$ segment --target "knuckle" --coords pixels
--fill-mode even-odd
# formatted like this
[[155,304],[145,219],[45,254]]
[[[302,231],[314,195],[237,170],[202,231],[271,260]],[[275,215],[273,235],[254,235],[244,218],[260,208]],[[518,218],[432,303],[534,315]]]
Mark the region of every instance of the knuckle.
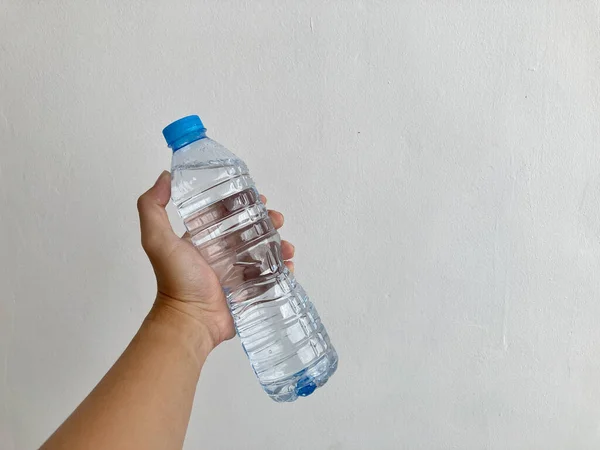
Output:
[[148,253],[150,253],[156,248],[157,240],[154,234],[143,234],[141,238],[141,244],[143,249]]
[[145,194],[142,194],[137,200],[137,207],[138,211],[142,210],[144,207],[145,202],[146,204],[146,199]]

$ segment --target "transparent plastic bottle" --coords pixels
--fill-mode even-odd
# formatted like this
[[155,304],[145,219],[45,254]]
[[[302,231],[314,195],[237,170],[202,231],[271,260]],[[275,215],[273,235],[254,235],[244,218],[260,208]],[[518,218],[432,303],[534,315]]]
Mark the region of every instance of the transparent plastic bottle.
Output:
[[173,150],[172,169],[172,198],[196,247],[218,275],[244,349],[262,387],[273,400],[281,402],[293,401],[300,396],[306,396],[325,383],[337,368],[338,357],[316,310],[303,289],[283,263],[280,246],[280,236],[273,226],[244,162],[224,147],[206,136],[206,130],[198,116],[187,116],[171,124],[162,131],[169,146]]

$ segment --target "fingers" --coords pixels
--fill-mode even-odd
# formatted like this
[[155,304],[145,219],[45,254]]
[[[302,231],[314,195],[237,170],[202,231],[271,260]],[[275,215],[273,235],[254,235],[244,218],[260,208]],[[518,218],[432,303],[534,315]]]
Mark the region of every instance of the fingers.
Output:
[[289,261],[295,256],[295,247],[289,242],[285,240],[281,240],[281,248],[282,256],[284,260],[284,263],[288,269],[293,273],[295,269],[294,261]]
[[170,173],[164,170],[151,188],[139,197],[137,204],[139,213],[142,241],[142,245],[148,254],[155,253],[159,251],[165,240],[176,236],[171,227],[165,208],[170,198]]
[[[294,272],[295,267],[293,262],[289,260],[294,257],[295,252],[295,248],[289,241],[281,240],[281,250],[284,263],[290,272]],[[280,212],[272,210],[268,210],[268,214],[276,230],[282,227],[284,223],[284,216]],[[267,205],[267,199],[264,195],[260,195],[260,199],[263,204]]]
[[289,270],[290,270],[293,274],[295,270],[295,266],[293,262],[291,261],[285,261],[284,263],[288,269]]
[[281,240],[281,248],[282,256],[284,260],[289,260],[293,258],[295,253],[295,247],[289,242],[285,240]]
[[275,229],[278,229],[282,227],[284,223],[284,217],[280,212],[272,210],[269,210],[268,213],[271,220]]
[[[268,210],[269,217],[270,217],[275,229],[278,229],[282,227],[284,223],[284,217],[280,212],[273,210]],[[263,195],[262,194],[259,196],[261,201],[265,206],[267,203],[267,198]]]

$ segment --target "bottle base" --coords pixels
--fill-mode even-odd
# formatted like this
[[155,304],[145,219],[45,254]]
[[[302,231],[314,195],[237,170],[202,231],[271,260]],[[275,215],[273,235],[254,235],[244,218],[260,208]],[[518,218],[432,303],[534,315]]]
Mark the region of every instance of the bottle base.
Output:
[[290,402],[294,401],[299,397],[305,397],[310,395],[318,388],[324,385],[337,369],[338,361],[338,356],[333,347],[310,366],[285,379],[270,383],[262,384],[263,390],[268,394],[270,398],[277,402]]

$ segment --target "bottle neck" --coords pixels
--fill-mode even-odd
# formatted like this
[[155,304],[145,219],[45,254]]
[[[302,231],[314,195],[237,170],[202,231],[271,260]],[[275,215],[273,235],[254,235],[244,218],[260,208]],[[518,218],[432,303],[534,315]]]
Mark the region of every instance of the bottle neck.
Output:
[[177,140],[173,142],[170,146],[173,152],[175,152],[185,146],[191,143],[201,139],[206,138],[206,129],[199,129],[201,130],[196,130],[189,133],[183,136]]

